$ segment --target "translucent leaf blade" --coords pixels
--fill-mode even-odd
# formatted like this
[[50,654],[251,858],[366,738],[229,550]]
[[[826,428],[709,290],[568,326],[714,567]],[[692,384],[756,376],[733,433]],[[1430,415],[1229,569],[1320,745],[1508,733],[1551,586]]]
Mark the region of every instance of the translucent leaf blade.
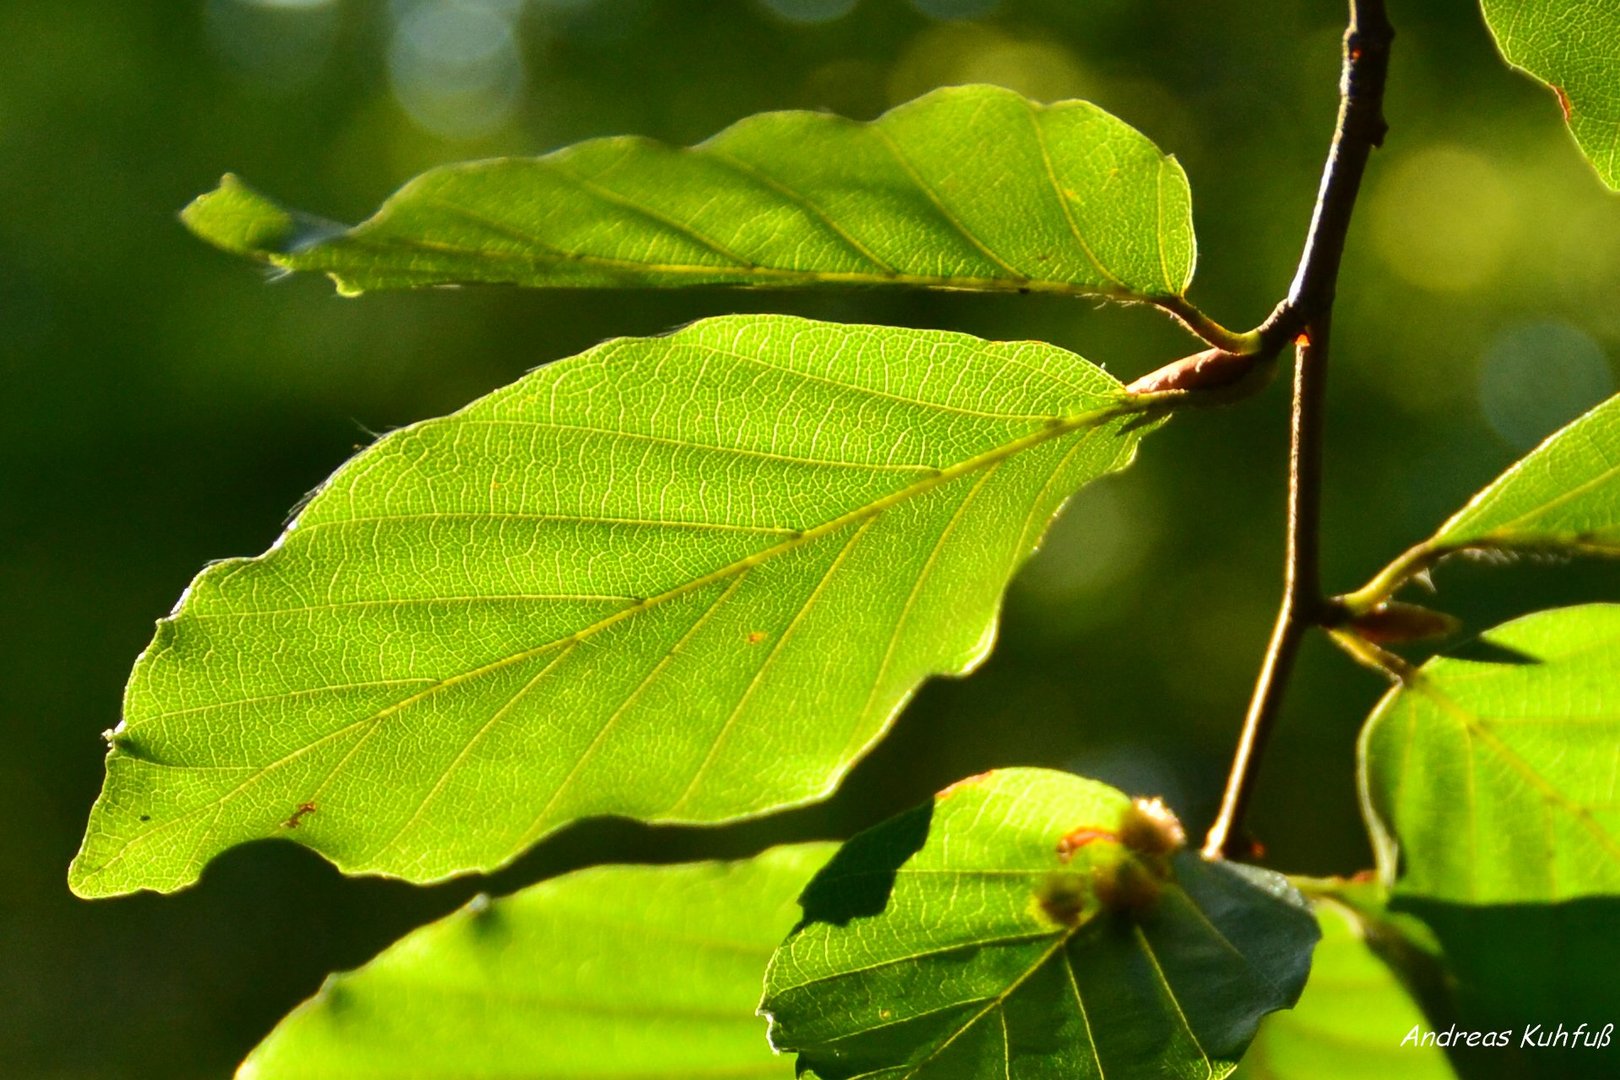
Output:
[[1360,753],[1364,802],[1383,875],[1395,885],[1396,895],[1475,904],[1542,903],[1620,892],[1620,802],[1616,802],[1613,779],[1620,734],[1620,698],[1615,692],[1620,671],[1620,606],[1599,604],[1541,612],[1504,624],[1486,635],[1475,659],[1444,657],[1428,661],[1411,684],[1393,691],[1379,704],[1363,733]]
[[1152,406],[1082,359],[1044,344],[992,344],[962,335],[753,316],[707,320],[664,338],[616,341],[542,369],[450,416],[394,432],[338,471],[267,554],[205,569],[135,666],[108,761],[108,778],[69,881],[83,895],[184,887],[213,855],[245,840],[279,836],[307,844],[346,870],[430,880],[505,863],[544,835],[579,817],[614,814],[658,821],[717,822],[823,798],[927,676],[968,672],[990,649],[1002,590],[1064,500],[1086,482],[1128,464]]
[[1620,8],[1610,0],[1481,0],[1486,21],[1506,62],[1553,88],[1571,133],[1604,182],[1612,189],[1620,190]]
[[1557,548],[1620,554],[1620,400],[1619,396],[1605,402],[1557,432],[1480,493],[1438,531],[1426,545],[1440,551],[1474,548],[1524,549]]
[[336,1075],[373,1080],[534,1076],[637,1077],[643,1080],[792,1080],[791,1063],[771,1051],[755,1009],[768,956],[797,916],[796,894],[836,847],[829,843],[776,848],[747,861],[656,867],[609,866],[574,873],[490,902],[487,898],[412,933],[357,971],[332,976],[317,995],[292,1012],[250,1055],[237,1073],[239,1080],[275,1080]]
[[772,1044],[798,1053],[800,1075],[836,1080],[873,1075],[918,1078],[1227,1076],[1265,1013],[1293,1004],[1305,980],[1317,928],[1304,900],[1278,875],[1230,864],[1209,864],[1188,853],[1143,858],[1121,844],[1133,804],[1115,789],[1070,775],[1032,769],[1008,769],[971,779],[942,792],[933,802],[856,837],[811,881],[801,901],[805,916],[771,962],[762,1009],[771,1019]]
[[811,112],[770,113],[748,118],[694,148],[674,148],[638,138],[593,140],[541,158],[491,160],[434,169],[407,185],[367,221],[350,230],[286,211],[231,177],[186,210],[184,219],[198,235],[223,248],[289,269],[326,272],[347,292],[457,282],[495,282],[548,287],[894,285],[993,290],[1034,290],[1143,299],[1182,296],[1191,280],[1195,254],[1188,187],[1181,167],[1128,125],[1086,102],[1037,105],[1007,90],[981,86],[942,89],[863,124]]

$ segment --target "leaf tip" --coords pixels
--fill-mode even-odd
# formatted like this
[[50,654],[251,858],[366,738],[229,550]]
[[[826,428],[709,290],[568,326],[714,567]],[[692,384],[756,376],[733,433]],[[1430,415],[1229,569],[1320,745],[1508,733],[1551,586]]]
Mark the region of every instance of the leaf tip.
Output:
[[281,264],[279,257],[300,252],[345,231],[343,226],[311,216],[287,210],[245,183],[234,173],[225,173],[214,190],[197,197],[180,212],[181,221],[195,236],[228,252]]
[[194,235],[228,252],[262,258],[281,247],[293,232],[295,225],[293,216],[248,186],[236,174],[226,173],[214,190],[198,196],[180,212],[181,221]]
[[67,880],[69,890],[75,897],[85,900],[101,899],[121,894],[120,890],[107,888],[101,883],[101,867],[90,868],[87,864],[84,851],[82,849],[69,865]]

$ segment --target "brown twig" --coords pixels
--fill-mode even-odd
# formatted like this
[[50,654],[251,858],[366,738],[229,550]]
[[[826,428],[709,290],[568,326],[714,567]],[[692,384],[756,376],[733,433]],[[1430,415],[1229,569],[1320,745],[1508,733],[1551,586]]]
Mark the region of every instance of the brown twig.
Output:
[[1203,848],[1206,858],[1248,855],[1250,846],[1241,826],[1253,791],[1259,760],[1271,734],[1300,643],[1310,627],[1334,624],[1341,613],[1322,594],[1319,575],[1320,509],[1325,392],[1333,303],[1348,229],[1367,161],[1388,130],[1381,109],[1393,32],[1382,0],[1350,0],[1349,26],[1345,35],[1338,121],[1323,174],[1313,218],[1289,296],[1279,311],[1278,323],[1298,328],[1292,414],[1284,595],[1245,720],[1218,816]]

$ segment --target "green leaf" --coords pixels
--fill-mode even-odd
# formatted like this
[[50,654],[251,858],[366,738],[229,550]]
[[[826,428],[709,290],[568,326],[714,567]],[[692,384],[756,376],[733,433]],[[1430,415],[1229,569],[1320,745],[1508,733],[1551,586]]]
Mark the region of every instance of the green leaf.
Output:
[[[1610,1080],[1620,1073],[1620,1052],[1614,1024],[1620,1013],[1620,934],[1620,898],[1604,895],[1552,904],[1465,904],[1419,899],[1404,899],[1400,905],[1431,928],[1443,951],[1453,997],[1452,1008],[1459,1031],[1507,1033],[1506,1045],[1452,1048],[1452,1061],[1459,1075],[1469,1080],[1522,1080],[1527,1077],[1554,1077],[1558,1080]],[[1550,1042],[1561,1026],[1566,1034],[1562,1042]]]
[[1421,1046],[1423,1033],[1433,1029],[1390,968],[1370,949],[1362,923],[1351,910],[1330,901],[1317,901],[1315,908],[1322,935],[1314,954],[1309,979],[1296,1007],[1266,1017],[1234,1076],[1235,1080],[1380,1080],[1452,1080],[1455,1076],[1444,1051],[1433,1045]]
[[1179,298],[1190,283],[1195,255],[1189,191],[1182,168],[1134,129],[1087,102],[1037,105],[1007,90],[976,85],[939,90],[864,124],[807,111],[749,117],[694,148],[674,148],[635,137],[593,140],[543,157],[484,161],[434,169],[407,185],[366,222],[350,229],[287,212],[231,177],[185,210],[184,220],[199,236],[221,247],[288,269],[326,272],[345,293],[450,282],[497,282],[539,286],[602,287],[726,284],[754,286],[903,285],[966,289],[1025,290],[1144,299]]
[[1620,556],[1620,398],[1615,396],[1559,430],[1475,496],[1430,538],[1412,547],[1378,573],[1365,587],[1341,598],[1354,612],[1368,612],[1412,578],[1447,557],[1460,552],[1546,552]]
[[199,575],[136,665],[107,761],[108,777],[69,880],[82,896],[185,886],[214,854],[243,841],[279,835],[311,846],[345,870],[428,880],[502,864],[569,820],[611,813],[658,821],[719,822],[824,798],[929,674],[969,672],[991,648],[1002,590],[1064,500],[1085,482],[1126,465],[1158,399],[1127,394],[1099,368],[1048,344],[992,344],[964,335],[748,315],[704,321],[665,338],[618,340],[544,368],[448,417],[401,429],[355,457],[320,490],[266,555],[217,563]]
[[1445,551],[1469,548],[1583,550],[1620,555],[1620,396],[1601,404],[1554,434],[1480,493],[1440,528],[1428,545]]
[[356,972],[331,976],[317,995],[286,1017],[243,1063],[237,1080],[302,1080],[309,1077],[386,1078],[568,1077],[577,1080],[741,1078],[792,1080],[789,1062],[771,1052],[755,1009],[770,952],[793,925],[798,891],[835,850],[835,844],[808,844],[774,849],[748,861],[657,867],[606,866],[574,873],[493,901],[484,898],[407,936]]
[[1614,692],[1620,668],[1620,605],[1597,604],[1536,613],[1497,627],[1470,650],[1470,657],[1440,657],[1427,662],[1408,685],[1392,691],[1377,707],[1361,737],[1361,765],[1364,802],[1384,878],[1395,883],[1397,895],[1472,903],[1546,902],[1620,892],[1620,805],[1614,787],[1620,743],[1620,696]]
[[1608,187],[1620,190],[1620,7],[1611,0],[1481,0],[1485,18],[1505,60],[1514,67],[1553,87],[1573,136]]
[[762,1010],[770,1016],[772,1045],[799,1053],[799,1074],[829,1080],[876,1076],[961,1078],[1227,1076],[1265,1013],[1292,1005],[1304,983],[1318,929],[1306,903],[1281,876],[1170,850],[1180,828],[1109,787],[1067,774],[1011,768],[963,781],[925,805],[855,837],[812,881],[801,899],[805,917],[771,962]]

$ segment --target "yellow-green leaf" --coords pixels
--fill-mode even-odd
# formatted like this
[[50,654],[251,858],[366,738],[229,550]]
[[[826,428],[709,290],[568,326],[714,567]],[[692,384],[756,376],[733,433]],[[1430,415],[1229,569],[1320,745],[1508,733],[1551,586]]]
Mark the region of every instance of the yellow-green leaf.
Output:
[[1620,894],[1620,800],[1615,787],[1620,746],[1620,605],[1595,604],[1541,612],[1509,622],[1488,633],[1471,657],[1440,657],[1428,661],[1408,684],[1389,692],[1363,731],[1360,754],[1364,802],[1383,874],[1400,896],[1478,904],[1547,903],[1588,896]]
[[1507,63],[1552,87],[1574,138],[1608,187],[1620,190],[1620,5],[1611,0],[1481,0],[1485,18]]
[[453,415],[394,432],[338,470],[264,556],[218,562],[199,575],[136,665],[107,761],[108,777],[69,880],[83,896],[185,886],[216,853],[248,840],[280,836],[311,846],[345,870],[428,880],[501,865],[570,820],[609,813],[656,821],[719,822],[824,798],[927,676],[969,672],[990,650],[1002,591],[1062,503],[1085,482],[1128,464],[1154,405],[1077,356],[1043,343],[993,344],[966,335],[752,316],[706,320],[664,338],[618,340],[539,370]]
[[807,844],[773,849],[747,861],[658,867],[608,866],[584,870],[493,901],[483,897],[452,915],[412,932],[359,970],[330,977],[320,991],[283,1020],[241,1065],[237,1080],[307,1080],[321,1076],[360,1080],[472,1080],[479,1078],[564,1077],[580,1080],[792,1080],[791,1062],[770,1051],[764,1022],[754,1014],[767,960],[797,916],[796,895],[836,845]]

